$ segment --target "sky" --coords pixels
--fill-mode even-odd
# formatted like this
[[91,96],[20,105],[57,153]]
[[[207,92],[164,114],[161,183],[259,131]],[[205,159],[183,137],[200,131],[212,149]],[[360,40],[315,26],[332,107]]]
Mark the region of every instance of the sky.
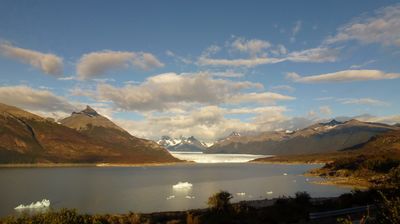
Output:
[[40,115],[60,119],[89,105],[134,135],[140,137],[156,139],[165,134],[174,137],[192,135],[209,143],[234,131],[246,133],[302,128],[313,123],[334,118],[348,119],[353,118],[365,121],[393,124],[400,121],[400,2],[387,0],[375,1],[312,1],[127,1],[26,1],[0,0],[0,102],[16,106]]

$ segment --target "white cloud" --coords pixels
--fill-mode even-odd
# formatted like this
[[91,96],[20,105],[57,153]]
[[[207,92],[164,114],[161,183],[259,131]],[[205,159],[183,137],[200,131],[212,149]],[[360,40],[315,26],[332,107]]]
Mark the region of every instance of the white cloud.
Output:
[[236,38],[232,43],[231,45],[233,49],[242,52],[247,53],[254,57],[255,56],[260,53],[264,50],[272,46],[268,41],[267,41],[256,39],[247,40],[243,38]]
[[10,44],[6,43],[0,43],[0,53],[6,57],[10,58],[15,59],[23,63],[28,64],[32,66],[37,69],[38,69],[47,74],[54,75],[62,75],[63,71],[63,59],[53,54],[47,53],[43,53],[33,50],[15,47]]
[[276,85],[278,86],[273,86],[270,88],[272,92],[273,91],[282,91],[291,92],[295,91],[295,88],[291,86],[287,85]]
[[253,93],[245,93],[237,94],[233,95],[230,99],[227,100],[228,103],[241,104],[239,103],[249,102],[253,102],[269,104],[273,103],[277,101],[288,100],[293,100],[296,98],[294,97],[288,96],[276,93],[269,92],[257,93],[251,92]]
[[131,66],[144,70],[148,70],[154,68],[161,67],[165,66],[155,56],[149,53],[143,52],[112,51],[106,50],[107,51],[102,51],[85,54],[81,57],[77,65],[77,74],[80,79],[87,79],[91,78],[96,77],[112,70],[117,69],[127,68]]
[[[273,130],[275,123],[286,121],[287,119],[283,113],[287,108],[276,106],[269,107],[249,108],[228,109],[215,106],[206,106],[186,112],[183,114],[170,114],[154,116],[154,115],[147,115],[145,120],[140,121],[124,120],[117,120],[117,123],[134,135],[153,139],[157,139],[162,135],[168,135],[174,137],[185,136],[189,136],[193,135],[202,140],[207,141],[214,141],[229,134],[233,131],[248,132],[253,132],[265,130]],[[228,118],[223,115],[229,114],[245,114],[247,113],[256,114],[257,119],[247,122],[242,121],[238,119]]]
[[193,63],[191,59],[189,58],[180,56],[170,50],[167,50],[165,53],[166,55],[175,59],[175,62],[181,62],[185,64],[191,64]]
[[343,104],[355,104],[362,105],[379,106],[386,106],[390,105],[389,103],[381,100],[370,98],[342,98],[344,99],[339,99],[337,100]]
[[[206,49],[197,60],[197,64],[201,66],[221,66],[244,67],[253,67],[266,64],[273,64],[287,61],[296,62],[314,62],[318,63],[325,62],[332,62],[336,61],[339,50],[334,48],[324,47],[318,47],[297,51],[289,52],[283,44],[272,45],[269,41],[257,39],[252,39],[248,40],[244,38],[237,38],[231,41],[229,41],[225,44],[229,53],[240,52],[247,53],[250,57],[236,58],[214,58],[213,55],[222,50],[218,45],[213,45]],[[298,32],[301,26],[301,21],[296,29],[296,33]]]
[[364,67],[368,65],[376,62],[376,60],[369,60],[361,64],[356,64],[349,67],[352,69],[358,69]]
[[[166,73],[147,78],[143,83],[136,85],[126,85],[122,87],[117,87],[107,84],[101,84],[97,85],[97,89],[92,93],[85,92],[84,95],[94,97],[98,100],[106,101],[110,101],[118,108],[131,111],[151,111],[155,110],[160,111],[170,110],[174,108],[183,108],[192,106],[196,104],[207,105],[216,105],[224,103],[233,104],[238,104],[248,102],[263,104],[267,103],[271,104],[281,100],[291,100],[295,97],[269,92],[253,92],[256,90],[262,90],[263,84],[245,81],[233,81],[213,78],[211,74],[205,73],[183,74],[179,75],[174,73]],[[75,95],[83,95],[81,92],[76,92]]]
[[330,107],[328,106],[320,106],[319,109],[320,113],[324,115],[331,115],[332,113],[332,111]]
[[30,87],[23,85],[17,86],[8,86],[0,87],[0,102],[11,105],[16,106],[28,110],[37,112],[50,113],[55,113],[59,112],[68,113],[68,114],[75,110],[76,110],[76,106],[71,104],[66,98],[56,95],[48,90],[34,89]]
[[246,76],[243,73],[232,70],[225,70],[227,71],[212,72],[208,72],[211,74],[215,77],[234,78],[238,78]]
[[400,46],[400,4],[396,4],[376,10],[374,16],[368,17],[363,17],[357,18],[351,22],[339,28],[337,34],[333,36],[326,39],[324,43],[326,44],[330,44],[352,40],[356,40],[362,43],[368,44],[372,43],[376,43],[386,45],[391,45]]
[[291,80],[295,82],[308,83],[318,83],[341,82],[363,81],[370,80],[376,80],[395,79],[400,78],[400,73],[387,73],[377,70],[346,70],[332,73],[308,76],[301,76],[294,72],[288,73],[286,77]]
[[66,81],[77,80],[77,77],[75,76],[68,76],[64,77],[59,77],[58,80],[62,81]]
[[379,116],[367,115],[369,114],[365,115],[361,115],[353,118],[363,121],[368,122],[373,122],[384,123],[394,125],[392,124],[400,123],[400,115],[395,115]]
[[285,55],[289,52],[288,51],[284,45],[280,44],[277,45],[269,51],[273,54],[276,55]]
[[259,65],[268,64],[273,64],[285,61],[285,59],[277,58],[260,57],[245,59],[217,59],[205,57],[201,56],[198,60],[199,65],[223,66],[228,66],[241,67],[239,66],[248,67],[254,67]]
[[292,30],[292,35],[290,39],[290,40],[292,43],[296,41],[296,37],[297,33],[301,30],[302,25],[302,21],[298,20],[300,21],[296,21]]
[[320,47],[316,47],[318,48],[313,48],[300,51],[296,51],[292,52],[287,55],[286,60],[296,62],[315,62],[319,63],[324,62],[335,62],[337,58],[339,51],[336,49]]

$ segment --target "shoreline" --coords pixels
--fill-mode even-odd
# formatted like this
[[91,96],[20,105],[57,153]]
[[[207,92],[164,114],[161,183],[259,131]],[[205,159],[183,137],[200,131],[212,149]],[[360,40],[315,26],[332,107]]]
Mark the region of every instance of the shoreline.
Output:
[[273,164],[290,165],[323,165],[327,163],[325,162],[314,162],[296,161],[261,161],[253,160],[248,162],[248,163],[259,164]]
[[66,167],[64,168],[81,167],[145,167],[168,166],[184,164],[186,165],[188,164],[192,164],[195,162],[187,161],[185,162],[179,162],[157,163],[141,163],[137,164],[115,163],[45,163],[23,164],[0,164],[0,168],[59,168]]
[[[323,185],[336,186],[340,187],[349,188],[354,188],[363,190],[368,189],[371,185],[368,181],[363,179],[351,177],[323,177],[317,174],[310,172],[314,169],[312,169],[303,174],[302,175],[302,176],[309,177],[316,177],[324,179],[320,181],[313,181],[309,183]],[[301,161],[297,160],[289,161],[262,161],[252,160],[254,161],[249,161],[249,163],[261,164],[271,164],[294,165],[324,165],[330,161],[321,162],[323,161],[315,161],[311,162],[307,161]]]

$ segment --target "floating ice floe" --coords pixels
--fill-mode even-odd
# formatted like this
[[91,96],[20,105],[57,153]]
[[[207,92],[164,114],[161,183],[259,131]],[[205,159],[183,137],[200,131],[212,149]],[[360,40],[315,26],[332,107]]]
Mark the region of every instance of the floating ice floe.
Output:
[[236,193],[236,195],[241,196],[245,196],[247,194],[244,192],[238,192],[240,193]]
[[175,190],[190,190],[192,187],[194,185],[188,182],[179,182],[171,187]]
[[267,195],[269,195],[273,194],[273,191],[270,191],[266,192]]
[[166,200],[170,200],[176,197],[175,196],[175,195],[171,195],[167,197]]
[[184,197],[187,199],[194,199],[196,197],[194,196],[190,196],[188,195]]
[[20,205],[14,208],[14,209],[18,210],[23,209],[33,209],[46,208],[50,206],[50,200],[44,199],[42,201],[32,202],[31,204],[27,205],[20,204]]

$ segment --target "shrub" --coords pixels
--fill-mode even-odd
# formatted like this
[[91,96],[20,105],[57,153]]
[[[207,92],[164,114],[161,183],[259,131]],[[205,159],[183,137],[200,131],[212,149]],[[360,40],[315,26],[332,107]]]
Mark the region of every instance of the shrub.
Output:
[[233,197],[232,194],[226,191],[221,191],[209,197],[208,202],[209,207],[215,210],[220,211],[225,211],[231,206],[230,201]]
[[381,199],[382,200],[378,201],[378,205],[377,220],[379,220],[379,223],[383,224],[387,224],[400,223],[400,197],[395,197],[391,199],[388,199],[385,195],[381,193]]
[[304,191],[305,192],[296,192],[295,197],[295,202],[302,205],[306,205],[310,204],[310,201],[311,197],[308,193]]

